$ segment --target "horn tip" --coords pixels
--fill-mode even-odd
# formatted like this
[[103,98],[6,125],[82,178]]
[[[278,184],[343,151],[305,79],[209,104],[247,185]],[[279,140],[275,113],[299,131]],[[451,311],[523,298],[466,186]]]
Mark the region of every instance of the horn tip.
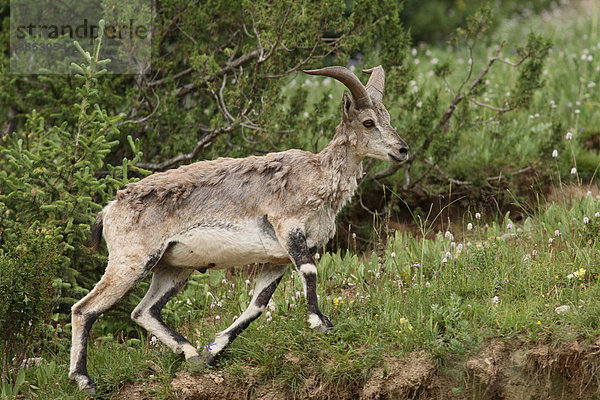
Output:
[[383,70],[382,66],[380,65],[367,69],[363,69],[362,72],[364,73],[368,73],[370,74],[376,70],[379,69]]

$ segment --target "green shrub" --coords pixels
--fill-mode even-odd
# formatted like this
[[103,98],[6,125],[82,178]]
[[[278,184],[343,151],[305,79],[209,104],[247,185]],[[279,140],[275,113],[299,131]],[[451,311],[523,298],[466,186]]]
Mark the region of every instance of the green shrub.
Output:
[[60,253],[56,238],[50,231],[40,230],[35,231],[20,229],[17,236],[8,236],[0,248],[0,348],[2,359],[2,379],[6,380],[9,369],[18,370],[22,361],[28,356],[32,355],[34,345],[38,343],[44,327],[48,322],[57,299],[58,290],[53,284],[58,271]]
[[[64,121],[56,125],[50,125],[41,114],[34,110],[27,117],[25,128],[0,143],[0,159],[2,163],[0,174],[0,226],[4,227],[3,235],[8,240],[17,240],[22,225],[35,229],[46,229],[53,232],[60,244],[60,259],[57,285],[61,290],[59,319],[63,323],[69,319],[69,308],[76,300],[80,299],[99,278],[105,266],[105,257],[101,254],[91,252],[86,246],[92,224],[96,214],[108,200],[114,196],[117,190],[129,182],[128,171],[132,169],[143,175],[144,171],[130,165],[129,159],[125,158],[117,165],[112,165],[105,160],[107,156],[119,143],[116,139],[119,133],[117,126],[120,117],[112,117],[96,103],[100,94],[96,86],[106,60],[98,60],[98,50],[92,55],[84,55],[85,63],[75,67],[74,79],[80,83],[76,90],[76,97],[70,107],[71,112],[77,119],[73,122]],[[129,138],[129,145],[134,155],[131,164],[140,159],[139,144]],[[101,35],[96,44],[96,49],[100,47]]]

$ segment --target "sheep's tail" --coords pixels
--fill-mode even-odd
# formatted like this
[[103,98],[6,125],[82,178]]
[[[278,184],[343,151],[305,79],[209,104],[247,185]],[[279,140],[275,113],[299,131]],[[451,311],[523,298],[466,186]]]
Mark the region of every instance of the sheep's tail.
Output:
[[99,248],[102,237],[103,223],[103,215],[102,210],[98,215],[94,224],[92,228],[90,240],[88,246],[91,250],[95,251]]

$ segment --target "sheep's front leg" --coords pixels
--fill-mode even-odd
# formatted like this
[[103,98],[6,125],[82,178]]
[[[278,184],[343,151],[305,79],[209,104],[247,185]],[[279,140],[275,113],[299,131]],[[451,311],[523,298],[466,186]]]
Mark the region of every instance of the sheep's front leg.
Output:
[[248,307],[227,329],[216,334],[214,341],[205,346],[203,353],[204,361],[210,366],[222,351],[226,347],[264,311],[271,297],[282,278],[289,265],[277,266],[265,265],[257,277],[253,296]]
[[330,330],[333,326],[328,317],[322,314],[318,306],[318,300],[316,290],[317,269],[314,259],[308,246],[303,231],[299,228],[295,228],[289,231],[287,239],[287,245],[288,251],[302,280],[304,292],[309,313],[308,320],[311,327],[319,332],[324,333]]

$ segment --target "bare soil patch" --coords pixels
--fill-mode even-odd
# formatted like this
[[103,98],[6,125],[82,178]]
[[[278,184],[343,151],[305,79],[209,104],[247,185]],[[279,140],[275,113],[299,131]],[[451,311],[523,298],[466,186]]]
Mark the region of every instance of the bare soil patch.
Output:
[[[380,366],[372,370],[366,382],[361,386],[349,384],[344,387],[331,387],[315,378],[305,379],[303,388],[296,394],[296,398],[317,400],[340,399],[382,400],[387,399],[418,399],[422,400],[445,399],[517,400],[550,399],[596,399],[600,396],[599,383],[599,340],[592,344],[585,344],[577,342],[556,346],[546,344],[526,345],[495,340],[488,343],[475,355],[466,360],[449,362],[441,367],[424,351],[411,353],[405,358],[386,357]],[[214,399],[236,399],[280,400],[293,398],[290,394],[281,390],[282,386],[273,381],[264,382],[258,378],[254,370],[250,369],[244,378],[233,378],[221,370],[206,374],[192,375],[186,371],[181,372],[170,384],[177,399],[193,400]],[[127,398],[131,400],[148,398],[137,392],[129,392]]]

